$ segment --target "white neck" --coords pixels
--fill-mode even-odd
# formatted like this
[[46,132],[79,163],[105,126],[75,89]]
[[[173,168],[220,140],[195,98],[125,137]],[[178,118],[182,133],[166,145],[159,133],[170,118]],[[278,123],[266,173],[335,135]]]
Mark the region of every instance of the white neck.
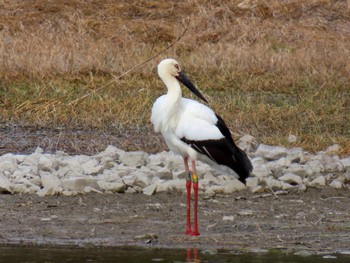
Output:
[[181,88],[179,83],[175,77],[170,77],[168,78],[164,78],[163,80],[168,90],[167,95],[168,107],[170,108],[179,103],[182,97],[182,93]]

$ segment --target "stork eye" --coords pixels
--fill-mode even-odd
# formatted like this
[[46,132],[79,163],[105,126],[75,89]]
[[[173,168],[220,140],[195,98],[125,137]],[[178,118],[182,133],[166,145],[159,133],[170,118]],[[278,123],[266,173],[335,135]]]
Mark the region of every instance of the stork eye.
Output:
[[179,70],[180,72],[180,68],[178,64],[176,64],[174,65],[178,72]]

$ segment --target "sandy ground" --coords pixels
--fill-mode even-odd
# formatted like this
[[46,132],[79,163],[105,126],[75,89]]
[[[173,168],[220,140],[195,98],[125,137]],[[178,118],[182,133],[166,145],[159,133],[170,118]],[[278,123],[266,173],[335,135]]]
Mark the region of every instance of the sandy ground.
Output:
[[[134,245],[148,247],[182,248],[195,247],[202,249],[220,248],[241,251],[259,251],[259,249],[278,249],[286,252],[303,251],[315,253],[327,252],[350,251],[350,192],[346,190],[336,190],[329,188],[309,190],[302,193],[275,193],[253,194],[247,191],[228,196],[215,196],[208,198],[200,196],[199,205],[200,237],[185,236],[186,209],[185,204],[185,194],[176,192],[163,193],[152,196],[146,196],[142,194],[89,194],[72,197],[59,196],[41,197],[34,195],[0,195],[0,244],[103,246],[111,246]],[[101,132],[97,134],[93,132],[42,131],[25,131],[19,128],[2,126],[0,130],[1,154],[8,152],[32,152],[38,144],[46,151],[63,150],[70,154],[81,153],[93,154],[111,144],[127,150],[148,148],[155,152],[164,146],[160,138],[156,136],[151,140],[132,132],[120,134]]]

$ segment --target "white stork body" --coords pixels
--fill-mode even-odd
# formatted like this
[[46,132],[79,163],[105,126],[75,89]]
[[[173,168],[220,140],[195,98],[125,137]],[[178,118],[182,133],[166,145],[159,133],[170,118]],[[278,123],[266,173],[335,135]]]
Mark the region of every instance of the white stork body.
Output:
[[[187,192],[187,229],[186,233],[192,235],[199,235],[197,222],[198,180],[195,164],[196,159],[206,162],[211,165],[218,165],[233,174],[241,181],[245,183],[245,179],[249,176],[252,166],[246,154],[236,146],[227,127],[222,118],[208,107],[196,101],[182,97],[182,93],[179,81],[187,87],[202,100],[207,101],[200,93],[186,76],[182,73],[178,63],[173,59],[164,59],[158,66],[158,73],[160,77],[164,82],[168,90],[167,94],[162,96],[157,99],[152,108],[151,121],[153,123],[155,131],[161,133],[167,145],[171,151],[182,156],[184,160],[186,172],[188,173],[186,184]],[[192,232],[190,222],[190,206],[191,186],[192,182],[195,196],[194,201],[194,228]],[[192,173],[189,172],[188,159],[192,161]]]
[[181,140],[183,138],[190,140],[196,140],[201,141],[210,139],[215,140],[224,138],[219,129],[215,125],[218,120],[214,112],[208,107],[193,100],[180,97],[170,108],[169,105],[169,101],[174,99],[168,97],[172,95],[166,94],[157,99],[153,106],[151,120],[155,127],[155,131],[161,133],[167,145],[171,151],[184,157],[188,157],[192,160],[200,160],[212,164],[212,161],[206,156],[197,151],[188,144]]

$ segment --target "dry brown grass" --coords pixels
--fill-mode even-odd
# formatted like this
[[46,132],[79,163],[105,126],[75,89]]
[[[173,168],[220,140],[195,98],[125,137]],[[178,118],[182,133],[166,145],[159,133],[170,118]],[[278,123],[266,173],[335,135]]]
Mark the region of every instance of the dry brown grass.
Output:
[[[237,6],[241,1],[207,1],[186,0],[173,2],[157,1],[73,0],[57,1],[32,0],[28,1],[11,0],[0,4],[0,111],[3,122],[10,121],[33,126],[68,126],[88,128],[116,127],[120,129],[134,126],[138,129],[150,129],[149,116],[152,103],[165,89],[158,79],[155,68],[160,58],[172,56],[179,60],[185,70],[210,99],[210,105],[221,114],[232,129],[238,133],[250,133],[266,143],[289,145],[286,138],[291,134],[296,134],[300,138],[296,145],[315,151],[334,143],[342,144],[344,154],[349,154],[350,118],[348,113],[350,106],[350,14],[346,1],[317,0],[259,1],[252,7],[242,9]],[[190,28],[182,40],[156,60],[137,69],[120,80],[76,104],[67,106],[73,101],[111,81],[114,75],[119,75],[148,58],[174,41],[183,30],[187,19],[191,20]]]

